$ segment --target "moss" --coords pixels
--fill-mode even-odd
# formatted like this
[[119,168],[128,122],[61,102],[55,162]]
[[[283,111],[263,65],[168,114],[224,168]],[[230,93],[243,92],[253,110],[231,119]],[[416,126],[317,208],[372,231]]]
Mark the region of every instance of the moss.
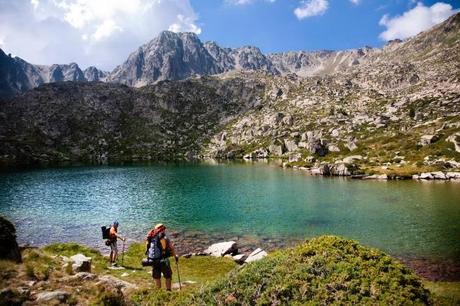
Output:
[[102,256],[99,252],[91,248],[74,243],[55,243],[57,244],[52,244],[43,248],[44,254],[55,255],[60,255],[69,257],[79,253],[92,258],[92,264],[95,268],[95,272],[100,272],[103,270],[107,269],[107,259]]

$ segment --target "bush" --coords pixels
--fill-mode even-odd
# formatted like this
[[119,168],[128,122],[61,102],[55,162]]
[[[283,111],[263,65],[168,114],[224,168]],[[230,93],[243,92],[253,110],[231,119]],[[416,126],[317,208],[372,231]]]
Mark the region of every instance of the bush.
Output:
[[420,279],[401,263],[378,250],[364,247],[353,241],[331,236],[322,236],[299,246],[274,253],[263,260],[249,264],[238,270],[232,272],[227,280],[223,280],[190,297],[189,304],[224,304],[229,303],[249,305],[310,304],[396,304],[431,304],[429,292],[422,285]]

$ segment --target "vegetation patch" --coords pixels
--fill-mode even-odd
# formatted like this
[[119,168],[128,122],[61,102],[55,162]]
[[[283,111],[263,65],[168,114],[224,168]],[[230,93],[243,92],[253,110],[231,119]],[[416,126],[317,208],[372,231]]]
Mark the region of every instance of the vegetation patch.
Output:
[[191,297],[190,304],[220,304],[229,303],[239,305],[252,305],[333,304],[398,304],[402,305],[413,304],[431,304],[431,298],[428,290],[423,287],[420,279],[401,263],[380,251],[364,247],[353,241],[331,236],[322,236],[297,247],[276,252],[272,254],[264,260],[246,265],[242,269],[234,271],[227,280],[223,280],[205,289],[201,292]]

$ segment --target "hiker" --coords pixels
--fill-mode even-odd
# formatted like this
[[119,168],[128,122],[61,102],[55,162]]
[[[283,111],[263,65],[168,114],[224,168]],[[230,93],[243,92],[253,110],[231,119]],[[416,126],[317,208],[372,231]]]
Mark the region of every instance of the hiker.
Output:
[[112,266],[116,266],[117,264],[116,262],[118,257],[117,240],[118,238],[123,241],[125,241],[125,238],[121,237],[118,233],[118,229],[119,223],[116,221],[114,221],[110,229],[109,234],[109,245],[111,249],[110,256],[110,262]]
[[178,257],[175,253],[174,247],[172,243],[166,235],[166,227],[162,224],[157,224],[147,235],[146,241],[146,245],[147,249],[146,253],[153,262],[152,271],[152,276],[156,284],[156,286],[159,290],[161,287],[161,273],[164,276],[166,285],[166,290],[171,291],[171,287],[172,271],[170,264],[169,257],[172,256],[175,258],[176,264],[178,261]]

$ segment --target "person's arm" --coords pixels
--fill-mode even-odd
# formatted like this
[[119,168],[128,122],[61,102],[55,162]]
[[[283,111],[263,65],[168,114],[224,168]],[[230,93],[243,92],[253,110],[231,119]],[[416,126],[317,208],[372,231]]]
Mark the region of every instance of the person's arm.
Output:
[[169,251],[172,257],[173,256],[175,259],[177,263],[179,258],[178,256],[175,252],[174,246],[172,242],[168,239],[168,243]]
[[115,236],[121,240],[124,241],[127,240],[121,236],[117,233],[115,233]]

